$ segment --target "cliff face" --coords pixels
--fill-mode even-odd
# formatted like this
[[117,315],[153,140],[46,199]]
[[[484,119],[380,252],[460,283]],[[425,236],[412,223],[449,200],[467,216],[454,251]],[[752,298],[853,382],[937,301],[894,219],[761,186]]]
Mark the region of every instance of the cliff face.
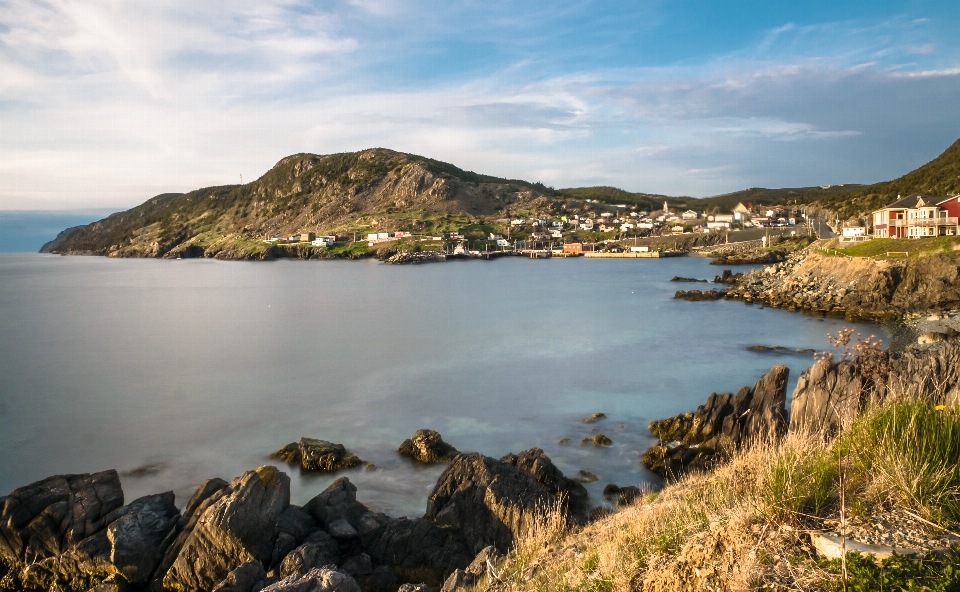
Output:
[[546,187],[476,174],[439,161],[383,149],[372,149],[359,152],[328,155],[298,154],[285,158],[260,178],[250,184],[204,188],[183,194],[161,194],[130,210],[116,214],[72,232],[51,251],[63,254],[91,254],[118,257],[169,257],[218,256],[222,258],[264,258],[270,248],[261,239],[308,231],[331,232],[379,227],[386,230],[396,217],[417,217],[425,213],[444,215],[488,215],[508,207],[549,208],[552,204]]

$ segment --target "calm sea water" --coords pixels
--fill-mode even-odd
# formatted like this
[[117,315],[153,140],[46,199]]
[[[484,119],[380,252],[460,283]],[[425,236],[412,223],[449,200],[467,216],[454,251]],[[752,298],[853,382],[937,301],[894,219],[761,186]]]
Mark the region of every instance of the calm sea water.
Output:
[[[419,428],[433,428],[457,448],[497,456],[539,445],[568,476],[584,468],[602,479],[588,488],[596,501],[605,483],[636,484],[657,479],[641,467],[638,454],[654,442],[645,427],[650,420],[694,409],[712,391],[730,391],[754,382],[777,361],[791,367],[791,387],[811,359],[794,356],[776,357],[744,351],[752,344],[826,349],[826,333],[835,333],[845,323],[726,301],[695,303],[672,300],[672,276],[712,277],[721,270],[698,257],[655,260],[526,260],[470,261],[399,267],[371,262],[248,262],[133,260],[2,253],[0,273],[0,494],[53,474],[119,469],[127,499],[173,489],[182,505],[201,480],[217,476],[229,479],[248,469],[272,462],[268,453],[304,435],[343,443],[376,468],[341,471],[359,486],[359,499],[392,515],[419,515],[442,466],[423,467],[396,455],[397,445]],[[336,477],[304,473],[281,463],[293,480],[293,502],[305,503]],[[594,427],[615,443],[605,450],[577,444]],[[598,410],[609,418],[591,426],[579,419]],[[888,337],[881,327],[863,327],[864,332]]]

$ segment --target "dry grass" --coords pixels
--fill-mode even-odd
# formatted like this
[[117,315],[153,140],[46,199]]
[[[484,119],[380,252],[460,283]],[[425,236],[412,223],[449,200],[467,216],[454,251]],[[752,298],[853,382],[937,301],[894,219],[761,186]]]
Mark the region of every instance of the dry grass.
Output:
[[957,442],[960,410],[941,409],[932,404],[900,400],[880,405],[864,413],[835,442],[791,434],[777,444],[760,441],[711,473],[690,476],[582,528],[564,532],[565,524],[557,508],[548,509],[502,564],[498,579],[479,582],[478,589],[560,592],[585,591],[598,592],[692,590],[821,590],[836,583],[837,576],[822,570],[814,560],[807,531],[823,529],[825,521],[839,518],[839,470],[847,472],[846,501],[879,513],[897,503],[947,525],[952,523],[958,497]]

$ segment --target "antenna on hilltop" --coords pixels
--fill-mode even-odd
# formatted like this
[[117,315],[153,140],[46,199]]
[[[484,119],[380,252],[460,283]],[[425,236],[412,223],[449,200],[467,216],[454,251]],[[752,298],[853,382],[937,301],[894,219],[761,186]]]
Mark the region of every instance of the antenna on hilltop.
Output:
[[240,185],[244,184],[243,183],[242,178],[242,174],[240,174]]

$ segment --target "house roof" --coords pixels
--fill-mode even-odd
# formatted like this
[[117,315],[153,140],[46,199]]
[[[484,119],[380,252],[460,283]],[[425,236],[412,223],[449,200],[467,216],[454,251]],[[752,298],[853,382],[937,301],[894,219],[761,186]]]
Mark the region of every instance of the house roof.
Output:
[[881,209],[905,209],[930,206],[946,201],[941,198],[915,193],[901,198],[894,202]]

